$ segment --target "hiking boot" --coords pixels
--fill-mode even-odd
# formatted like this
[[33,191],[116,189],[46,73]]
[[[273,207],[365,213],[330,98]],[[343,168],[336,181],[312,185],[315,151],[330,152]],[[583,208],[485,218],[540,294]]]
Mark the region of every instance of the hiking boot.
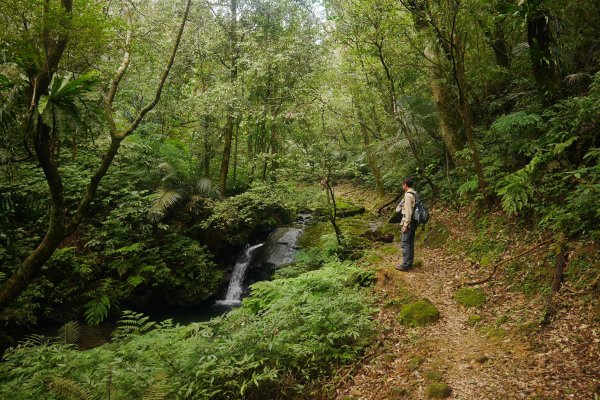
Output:
[[408,272],[410,269],[410,267],[406,267],[402,265],[398,266],[396,266],[395,269],[396,269],[403,272]]

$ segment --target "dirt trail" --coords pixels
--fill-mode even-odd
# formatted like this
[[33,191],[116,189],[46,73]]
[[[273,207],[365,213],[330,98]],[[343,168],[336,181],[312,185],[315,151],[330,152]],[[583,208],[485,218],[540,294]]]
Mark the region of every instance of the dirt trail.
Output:
[[381,340],[381,348],[372,360],[359,368],[350,381],[340,392],[338,398],[378,399],[425,398],[427,386],[438,381],[447,383],[452,390],[451,399],[489,399],[526,398],[532,394],[533,388],[529,371],[541,368],[535,354],[528,345],[515,338],[504,338],[488,337],[477,328],[466,325],[468,318],[475,313],[457,304],[452,297],[457,286],[460,257],[445,255],[443,250],[427,250],[420,250],[425,263],[408,274],[393,270],[392,266],[399,262],[399,256],[388,256],[385,269],[379,272],[381,295],[392,298],[400,292],[407,291],[416,296],[431,300],[439,310],[441,317],[438,322],[423,328],[407,328],[399,325],[393,309],[383,309],[377,318],[390,327]]
[[[454,299],[455,292],[473,271],[472,266],[459,254],[452,254],[443,248],[429,248],[417,244],[417,260],[423,260],[422,265],[407,273],[394,270],[401,260],[400,251],[383,251],[378,253],[376,294],[381,308],[376,318],[383,328],[381,335],[359,364],[345,372],[345,377],[338,385],[335,399],[346,400],[427,399],[432,397],[429,392],[431,384],[447,384],[451,389],[450,399],[598,399],[594,393],[600,380],[600,333],[597,327],[582,324],[584,312],[566,308],[558,313],[555,323],[544,331],[536,330],[519,332],[519,327],[536,326],[530,322],[539,317],[541,307],[538,300],[527,299],[521,294],[512,292],[500,283],[491,282],[484,289],[488,298],[482,309],[462,307]],[[398,323],[398,311],[408,296],[414,299],[427,298],[439,309],[440,320],[422,328],[409,328]],[[452,232],[450,240],[470,240],[464,232]],[[447,227],[452,227],[451,221],[444,221]],[[474,316],[482,320],[472,324]]]

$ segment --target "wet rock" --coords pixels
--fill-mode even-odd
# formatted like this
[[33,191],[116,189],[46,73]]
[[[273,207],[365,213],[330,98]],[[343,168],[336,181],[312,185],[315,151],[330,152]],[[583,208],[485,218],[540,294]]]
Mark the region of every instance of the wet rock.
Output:
[[262,251],[257,257],[253,264],[257,267],[265,266],[274,269],[290,264],[294,261],[294,256],[297,250],[297,243],[302,230],[297,228],[289,227],[282,227],[274,230],[269,236],[263,247]]

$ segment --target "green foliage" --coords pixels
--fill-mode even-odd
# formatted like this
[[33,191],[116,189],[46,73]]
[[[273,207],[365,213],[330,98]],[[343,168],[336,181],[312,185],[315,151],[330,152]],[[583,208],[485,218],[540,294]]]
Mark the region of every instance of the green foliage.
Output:
[[401,307],[399,315],[399,319],[400,323],[414,327],[422,327],[435,322],[439,319],[440,315],[436,307],[428,300],[424,299],[416,302],[406,304]]
[[498,133],[502,135],[512,135],[517,136],[520,134],[525,134],[539,126],[543,120],[538,114],[529,114],[524,111],[520,111],[503,116],[499,118],[492,124],[491,128]]
[[457,290],[454,295],[454,298],[457,303],[467,308],[472,307],[478,307],[484,304],[486,300],[486,296],[484,291],[480,288],[474,288],[464,287]]
[[211,247],[218,248],[227,246],[244,244],[255,230],[260,227],[273,227],[291,222],[295,218],[295,213],[301,206],[294,201],[294,190],[287,184],[267,185],[261,184],[253,187],[245,193],[225,199],[221,202],[215,203],[208,218],[200,223],[198,227],[203,231],[203,238]]
[[59,329],[57,337],[58,337],[60,342],[64,344],[73,344],[77,343],[81,335],[81,325],[76,321],[71,321],[66,323]]
[[[43,342],[22,344],[7,352],[0,367],[0,395],[4,398],[57,399],[64,394],[48,393],[45,382],[52,382],[56,376],[64,383],[59,390],[69,387],[76,393],[85,391],[100,399],[108,385],[114,396],[131,399],[142,399],[157,382],[168,382],[170,388],[177,388],[174,397],[197,398],[270,398],[276,394],[291,396],[303,393],[305,384],[331,373],[332,366],[352,361],[370,341],[373,330],[369,297],[352,278],[360,269],[348,262],[327,264],[320,270],[306,273],[294,278],[255,284],[252,288],[252,296],[244,300],[243,306],[222,317],[203,323],[174,328],[154,325],[144,317],[134,313],[124,314],[122,327],[128,332],[126,339],[115,338],[116,342],[82,352],[60,344]],[[142,329],[150,332],[140,335]]]
[[498,193],[502,198],[503,208],[510,213],[524,213],[532,209],[538,216],[541,226],[567,232],[572,235],[595,232],[599,219],[598,211],[600,207],[598,201],[600,171],[597,147],[593,147],[593,135],[590,130],[600,109],[600,74],[594,80],[587,96],[565,99],[543,113],[543,121],[536,122],[546,134],[537,141],[537,149],[527,165],[503,178],[500,183]]
[[84,316],[88,324],[92,325],[96,325],[103,321],[108,315],[111,305],[110,299],[107,294],[103,294],[98,298],[92,300],[85,304],[85,309]]

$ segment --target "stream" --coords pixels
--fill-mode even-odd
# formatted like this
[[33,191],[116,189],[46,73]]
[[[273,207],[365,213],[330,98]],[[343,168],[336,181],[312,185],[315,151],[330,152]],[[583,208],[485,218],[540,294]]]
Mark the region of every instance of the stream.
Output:
[[[196,322],[203,322],[223,314],[235,307],[240,306],[243,298],[249,294],[249,287],[254,283],[259,281],[268,280],[277,269],[293,262],[299,247],[299,242],[306,226],[310,224],[312,219],[310,214],[300,214],[297,222],[293,225],[275,228],[264,242],[256,244],[247,244],[237,257],[231,273],[231,277],[227,289],[224,293],[222,299],[209,303],[191,306],[155,305],[146,309],[139,310],[155,321],[162,321],[171,318],[175,324],[185,325]],[[100,345],[109,341],[116,324],[111,322],[105,322],[97,326],[82,325],[82,333],[79,343],[80,349],[89,349]]]

